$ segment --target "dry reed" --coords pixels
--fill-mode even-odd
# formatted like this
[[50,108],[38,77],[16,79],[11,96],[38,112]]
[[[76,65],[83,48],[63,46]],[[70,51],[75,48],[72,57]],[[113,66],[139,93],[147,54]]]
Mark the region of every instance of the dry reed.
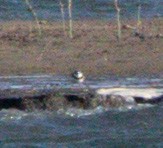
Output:
[[66,35],[66,31],[65,18],[64,5],[62,1],[63,0],[60,0],[60,6],[62,19],[62,24],[64,35]]
[[118,5],[118,0],[114,0],[115,8],[117,12],[117,22],[118,30],[118,34],[117,35],[119,36],[117,36],[120,41],[121,38],[121,33],[122,35],[121,31],[121,27],[120,14],[120,9]]
[[28,6],[29,10],[32,14],[36,22],[38,30],[39,36],[43,35],[42,34],[41,26],[40,25],[37,15],[29,1],[30,0],[25,0],[26,5]]
[[72,23],[73,25],[72,18],[72,0],[68,0],[68,4],[69,16],[69,37],[72,38],[73,38],[73,32]]
[[138,6],[137,19],[137,28],[139,28],[140,27],[142,23],[141,18],[141,4],[139,2]]

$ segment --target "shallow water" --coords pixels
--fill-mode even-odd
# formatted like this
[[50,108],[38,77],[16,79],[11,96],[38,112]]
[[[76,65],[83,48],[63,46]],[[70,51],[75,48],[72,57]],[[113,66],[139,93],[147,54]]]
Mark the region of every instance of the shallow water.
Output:
[[160,106],[150,107],[138,110],[122,111],[113,111],[99,112],[95,114],[87,116],[76,117],[72,117],[68,115],[62,114],[58,114],[54,112],[45,112],[47,111],[27,113],[19,111],[13,110],[2,110],[0,113],[0,127],[1,147],[33,147],[64,147],[62,146],[71,147],[88,147],[92,146],[97,147],[132,147],[130,146],[139,147],[163,147],[163,134],[162,136],[163,128],[163,118],[162,114],[163,110],[163,105],[158,105]]
[[[81,19],[85,18],[92,19],[107,19],[114,18],[115,16],[115,11],[112,0],[91,0],[87,1],[79,0],[73,0],[73,19]],[[7,0],[3,1],[1,0],[0,3],[0,20],[16,20],[14,19],[22,20],[26,20],[33,19],[33,17],[24,1],[16,0]],[[61,18],[59,5],[58,1],[45,0],[41,0],[37,1],[32,0],[30,1],[33,6],[33,7],[36,12],[39,19],[52,20],[60,20]],[[163,16],[163,5],[162,0],[141,0],[140,2],[142,5],[142,9],[141,13],[142,17],[148,18],[158,16]],[[136,18],[137,16],[137,5],[139,2],[139,0],[121,0],[120,2],[119,0],[122,9],[121,10],[121,16],[123,17],[132,18]],[[68,18],[67,11],[67,7],[65,4],[66,16],[64,17]]]
[[[0,111],[0,146],[3,147],[53,147],[132,147],[163,147],[163,118],[162,114],[163,110],[163,103],[153,105],[139,105],[135,108],[126,108],[110,109],[99,106],[93,109],[84,110],[77,108],[70,108],[66,110],[51,111],[43,110],[30,112],[20,111],[15,109],[3,110]],[[163,88],[163,81],[162,77],[155,77],[149,78],[145,77],[123,78],[109,77],[95,78],[88,78],[85,82],[80,84],[69,77],[60,76],[58,77],[50,75],[45,75],[43,76],[26,76],[16,77],[18,76],[10,77],[0,77],[0,81],[1,89],[14,89],[18,90],[25,89],[29,89],[34,87],[38,89],[60,87],[60,88],[77,87],[83,87],[88,86],[92,88],[111,88],[115,86],[126,87],[147,88],[145,87]]]
[[6,98],[13,97],[19,97],[23,96],[23,92],[25,96],[25,92],[29,92],[33,90],[37,93],[46,93],[49,91],[61,89],[67,89],[69,92],[69,89],[73,90],[82,89],[94,89],[103,88],[122,87],[132,87],[136,88],[136,87],[140,88],[153,87],[158,88],[162,88],[163,86],[163,79],[161,75],[160,76],[150,77],[152,76],[146,77],[143,76],[139,77],[133,77],[131,78],[127,77],[121,78],[114,76],[104,76],[100,78],[96,77],[89,77],[82,83],[77,83],[79,82],[70,77],[61,76],[47,75],[36,75],[34,76],[12,76],[0,77],[0,93],[1,91],[0,97],[3,97],[4,93],[3,92],[7,91],[7,93],[5,93]]

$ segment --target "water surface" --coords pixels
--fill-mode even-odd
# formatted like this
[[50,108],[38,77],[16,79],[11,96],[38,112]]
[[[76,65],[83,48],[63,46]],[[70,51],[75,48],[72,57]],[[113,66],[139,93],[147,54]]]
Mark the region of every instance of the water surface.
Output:
[[[162,114],[163,110],[163,103],[153,105],[148,104],[144,105],[140,105],[136,108],[128,109],[106,109],[100,106],[94,109],[82,110],[84,109],[70,108],[65,111],[61,110],[55,111],[40,110],[31,112],[20,111],[15,109],[4,109],[0,111],[0,146],[8,148],[9,147],[80,147],[154,147],[163,147],[163,118]],[[60,87],[64,88],[73,87],[83,87],[86,85],[95,88],[108,87],[110,88],[115,86],[124,87],[133,87],[139,88],[152,87],[162,89],[163,87],[163,82],[161,77],[159,78],[127,78],[103,77],[99,79],[95,78],[88,78],[83,84],[79,84],[71,78],[59,76],[60,77],[45,75],[43,76],[28,76],[16,77],[18,76],[10,77],[1,77],[1,89],[29,89],[33,87],[41,89],[46,88]]]
[[[112,0],[90,0],[86,1],[80,0],[73,0],[73,18],[76,20],[85,19],[110,19],[114,18],[116,14],[115,12],[114,5]],[[162,0],[131,0],[121,0],[119,1],[121,8],[121,15],[122,17],[133,18],[137,18],[137,8],[138,4],[142,4],[141,16],[147,18],[155,17],[155,16],[159,17],[163,16],[163,5]],[[28,7],[24,2],[25,1],[17,0],[0,0],[0,20],[29,20],[33,19],[33,17]],[[61,20],[61,16],[60,12],[59,1],[57,0],[51,1],[53,0],[40,0],[38,1],[32,0],[30,1],[33,7],[36,12],[39,19],[43,19],[52,21],[53,20]],[[67,9],[67,2],[66,0],[64,1],[65,5],[65,15],[66,19],[68,18]]]

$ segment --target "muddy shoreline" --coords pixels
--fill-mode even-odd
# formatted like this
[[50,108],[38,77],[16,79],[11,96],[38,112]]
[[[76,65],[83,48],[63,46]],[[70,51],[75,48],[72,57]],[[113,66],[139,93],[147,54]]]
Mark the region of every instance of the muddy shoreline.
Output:
[[141,76],[162,75],[163,69],[163,40],[162,36],[163,32],[163,18],[158,18],[160,19],[143,20],[142,25],[139,29],[139,33],[144,37],[136,36],[134,30],[125,25],[135,27],[135,20],[123,20],[122,25],[122,37],[121,41],[117,41],[116,31],[116,25],[115,21],[86,20],[80,21],[76,21],[73,23],[74,29],[74,39],[69,39],[68,34],[64,35],[62,28],[61,22],[50,22],[44,21],[40,22],[42,29],[42,34],[40,38],[38,35],[38,31],[35,22],[23,21],[16,21],[0,22],[0,75],[17,75],[40,74],[68,75],[76,69],[81,70],[87,76],[111,75],[120,76]]
[[[161,103],[163,100],[163,96],[161,93],[161,89],[152,89],[146,88],[142,89],[132,88],[111,88],[109,89],[99,89],[95,91],[91,90],[83,91],[85,90],[77,90],[73,92],[68,92],[64,90],[56,91],[55,90],[48,93],[47,92],[43,94],[39,93],[35,96],[27,96],[16,98],[0,98],[0,110],[5,109],[16,108],[20,110],[32,111],[37,110],[55,110],[57,111],[63,109],[74,108],[89,109],[93,109],[99,106],[106,108],[136,107],[140,104],[150,104],[152,105]],[[124,91],[128,94],[125,96],[122,91]],[[130,94],[130,92],[135,93],[135,95]],[[160,91],[160,93],[158,92],[156,91]],[[26,91],[25,94],[27,94]],[[136,91],[137,93],[134,92]]]

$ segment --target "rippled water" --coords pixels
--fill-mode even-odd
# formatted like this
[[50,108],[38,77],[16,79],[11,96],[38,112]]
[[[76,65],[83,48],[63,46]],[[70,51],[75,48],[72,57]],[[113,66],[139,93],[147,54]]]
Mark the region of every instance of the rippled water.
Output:
[[78,117],[73,117],[53,112],[45,112],[47,111],[27,113],[15,110],[2,110],[0,113],[0,137],[1,141],[0,145],[4,147],[26,147],[30,146],[39,147],[61,147],[65,146],[70,147],[86,147],[90,146],[99,147],[132,147],[130,146],[139,147],[163,147],[163,118],[162,114],[163,110],[163,105],[158,106],[145,108],[140,110],[120,111],[113,111],[99,112],[93,115]]
[[[84,0],[86,1],[80,0],[73,0],[73,18],[76,19],[81,19],[86,18],[97,19],[95,18],[102,19],[107,19],[115,17],[115,11],[113,3],[113,0]],[[137,16],[137,6],[139,2],[142,4],[142,8],[141,15],[144,17],[148,18],[156,16],[163,16],[163,5],[162,0],[131,0],[119,0],[122,10],[121,8],[121,13],[122,17],[132,18],[136,18]],[[24,1],[18,0],[0,0],[0,20],[13,20],[17,19],[26,20],[32,19],[33,17]],[[39,19],[53,20],[57,20],[61,19],[59,4],[58,0],[54,1],[50,0],[40,0],[38,1],[32,0],[30,1],[33,7],[36,12]],[[67,12],[67,7],[66,3],[67,1],[65,0],[66,19],[68,17]]]
[[[0,113],[0,146],[3,147],[52,147],[132,147],[163,147],[163,118],[162,114],[163,110],[163,103],[153,105],[140,105],[135,108],[129,109],[123,108],[113,109],[109,109],[99,106],[93,109],[84,110],[79,108],[70,108],[66,110],[50,111],[45,110],[43,111],[39,110],[31,112],[21,111],[15,109],[1,110]],[[61,87],[79,87],[78,83],[74,82],[71,78],[65,77],[43,76],[24,76],[20,82],[20,77],[12,77],[0,78],[4,88],[17,89],[22,89],[23,87],[18,86],[24,84],[28,85],[28,89],[34,86],[38,88],[54,86]],[[120,78],[108,78],[104,77],[99,79],[95,78],[89,78],[81,85],[82,87],[86,84],[94,88],[121,86],[134,86],[138,88],[147,87],[163,88],[162,78]]]

